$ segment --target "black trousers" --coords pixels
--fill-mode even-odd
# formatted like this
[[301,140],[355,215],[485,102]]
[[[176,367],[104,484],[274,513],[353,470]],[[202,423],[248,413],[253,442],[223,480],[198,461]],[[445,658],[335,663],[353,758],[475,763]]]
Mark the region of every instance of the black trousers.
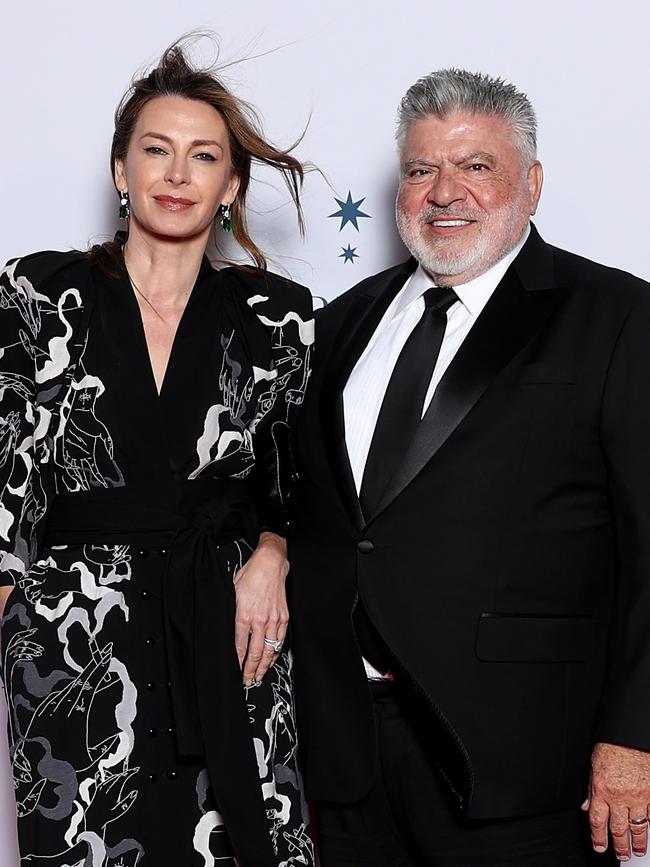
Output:
[[317,806],[317,823],[322,867],[467,867],[607,867],[619,864],[611,852],[597,856],[591,848],[587,817],[578,809],[504,820],[472,820],[461,816],[450,801],[444,781],[438,775],[425,738],[418,730],[417,715],[408,699],[395,684],[372,684],[379,757],[379,767],[374,787],[362,801],[351,804],[319,802]]

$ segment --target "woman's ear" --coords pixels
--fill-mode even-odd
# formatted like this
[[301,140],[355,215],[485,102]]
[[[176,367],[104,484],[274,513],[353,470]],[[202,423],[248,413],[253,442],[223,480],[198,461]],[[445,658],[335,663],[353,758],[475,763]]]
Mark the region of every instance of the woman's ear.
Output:
[[116,189],[120,192],[128,191],[128,187],[126,179],[125,165],[123,159],[116,159],[114,166],[114,181]]
[[223,204],[232,204],[236,197],[239,189],[240,183],[240,179],[238,175],[233,174],[226,191],[224,197]]

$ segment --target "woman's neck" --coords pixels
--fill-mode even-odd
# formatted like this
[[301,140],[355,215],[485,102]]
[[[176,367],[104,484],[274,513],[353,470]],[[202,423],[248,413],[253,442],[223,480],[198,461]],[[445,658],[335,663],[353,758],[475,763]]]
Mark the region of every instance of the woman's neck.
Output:
[[153,238],[131,228],[127,242],[124,246],[124,260],[130,278],[139,293],[143,294],[150,302],[161,308],[170,308],[183,307],[192,289],[200,269],[207,242],[207,237],[178,241]]

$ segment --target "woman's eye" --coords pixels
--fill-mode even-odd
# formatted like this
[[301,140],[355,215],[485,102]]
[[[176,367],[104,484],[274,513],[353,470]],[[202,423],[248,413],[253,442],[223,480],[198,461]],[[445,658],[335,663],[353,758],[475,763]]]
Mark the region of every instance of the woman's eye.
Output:
[[145,151],[149,153],[156,154],[164,154],[166,153],[164,149],[159,146],[150,146],[145,148]]
[[201,161],[216,162],[216,158],[211,154],[207,152],[202,152],[194,156]]

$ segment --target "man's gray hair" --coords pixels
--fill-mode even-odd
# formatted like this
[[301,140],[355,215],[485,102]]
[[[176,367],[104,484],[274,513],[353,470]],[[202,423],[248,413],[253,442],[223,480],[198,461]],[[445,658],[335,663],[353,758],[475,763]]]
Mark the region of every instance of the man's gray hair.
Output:
[[495,78],[483,73],[474,73],[462,69],[450,68],[436,71],[419,79],[406,93],[399,106],[396,138],[400,148],[412,123],[428,116],[444,118],[455,111],[473,114],[485,114],[504,118],[510,123],[515,145],[525,161],[531,162],[536,158],[537,144],[536,138],[537,122],[533,107],[526,94],[501,78]]

